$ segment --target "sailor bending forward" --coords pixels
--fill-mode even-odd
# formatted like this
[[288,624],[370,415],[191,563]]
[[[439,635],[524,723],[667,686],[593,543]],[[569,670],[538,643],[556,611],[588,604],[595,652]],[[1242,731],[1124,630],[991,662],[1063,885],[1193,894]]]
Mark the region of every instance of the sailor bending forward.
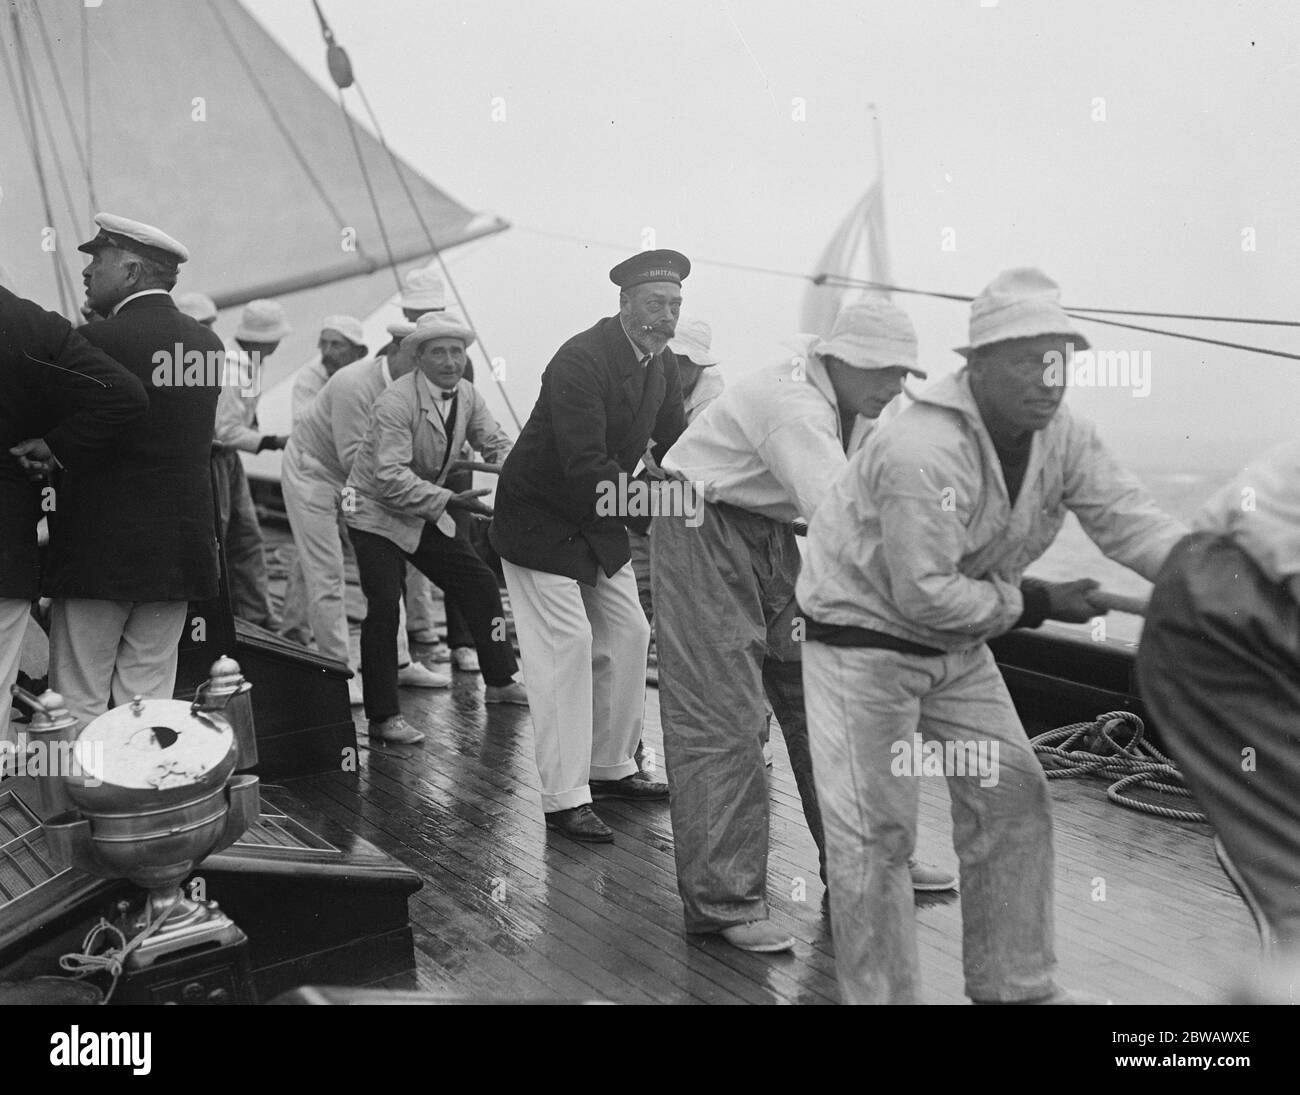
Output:
[[1016,269],[998,276],[972,304],[968,366],[915,397],[917,402],[872,436],[835,482],[812,524],[797,597],[808,622],[803,664],[814,771],[825,830],[838,976],[844,999],[854,1003],[915,1003],[920,998],[914,904],[907,866],[917,837],[918,786],[912,775],[892,774],[899,742],[910,748],[917,731],[926,740],[999,747],[997,783],[947,772],[961,882],[966,993],[976,1002],[1086,1002],[1054,986],[1052,825],[1047,785],[985,640],[1018,626],[1037,626],[1045,617],[1082,622],[1099,613],[1088,600],[1094,581],[1022,587],[1022,572],[1051,545],[1069,509],[1107,556],[1152,579],[1185,527],[1159,510],[1139,482],[1119,467],[1088,423],[1061,407],[1070,345],[1087,347],[1060,306],[1058,286],[1036,269]]
[[361,663],[365,707],[371,738],[397,743],[418,743],[424,735],[407,724],[399,712],[396,634],[405,565],[409,562],[445,589],[448,600],[459,605],[473,634],[486,687],[485,702],[528,705],[523,687],[514,680],[517,669],[495,575],[457,532],[451,515],[456,509],[482,507],[475,499],[488,491],[453,492],[443,485],[451,462],[467,440],[496,462],[505,458],[512,444],[472,385],[463,379],[466,349],[474,340],[473,332],[457,319],[431,314],[402,343],[415,354],[416,369],[393,382],[375,402],[367,431],[353,461],[341,505],[350,533],[367,608],[361,636]]
[[545,369],[540,396],[501,475],[490,541],[502,557],[530,692],[546,825],[578,840],[609,842],[613,833],[591,809],[593,794],[639,799],[666,798],[668,786],[641,773],[633,755],[641,735],[650,626],[637,597],[624,514],[602,513],[597,501],[629,479],[652,437],[660,452],[678,438],[685,423],[676,359],[665,347],[674,334],[689,261],[677,252],[661,250],[640,253],[610,270],[610,279],[620,287],[620,312],[565,342]]
[[663,470],[693,486],[695,512],[655,516],[651,537],[651,573],[660,667],[659,688],[678,880],[688,932],[717,932],[741,950],[772,951],[790,948],[794,938],[770,925],[766,900],[769,798],[762,747],[765,691],[785,737],[809,829],[822,855],[822,831],[808,750],[794,595],[800,560],[792,521],[813,516],[837,471],[846,465],[845,440],[858,414],[873,419],[898,392],[908,371],[916,373],[916,337],[908,317],[886,301],[873,301],[844,308],[829,340],[803,335],[772,366],[754,372],[727,390],[692,423],[664,458]]

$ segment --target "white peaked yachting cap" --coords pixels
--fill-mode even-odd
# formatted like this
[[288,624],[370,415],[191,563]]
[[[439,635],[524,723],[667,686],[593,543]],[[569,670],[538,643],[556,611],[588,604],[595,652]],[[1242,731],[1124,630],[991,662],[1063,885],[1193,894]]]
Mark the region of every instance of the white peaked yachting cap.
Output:
[[1022,267],[1001,272],[972,302],[969,329],[970,344],[955,351],[965,357],[977,348],[1009,340],[1048,335],[1068,336],[1080,350],[1088,348],[1088,340],[1076,330],[1061,304],[1059,285],[1038,268]]
[[239,323],[234,335],[235,339],[252,342],[279,342],[292,331],[284,311],[278,302],[266,299],[257,299],[249,302],[243,309]]
[[218,311],[212,298],[203,293],[194,291],[176,295],[175,300],[176,307],[184,314],[200,322],[209,322],[217,317]]
[[100,231],[95,237],[79,246],[77,250],[92,255],[106,247],[116,247],[174,266],[189,260],[189,252],[180,242],[156,227],[120,216],[101,212],[94,217],[94,222]]
[[359,320],[351,316],[343,315],[333,315],[325,318],[321,325],[321,334],[330,329],[341,335],[355,346],[365,347],[365,338],[362,326]]
[[444,310],[446,306],[444,283],[438,275],[427,269],[409,271],[405,277],[406,288],[401,295],[399,305],[403,310],[421,311]]
[[683,356],[700,366],[709,366],[716,365],[719,359],[710,351],[712,335],[711,327],[706,321],[695,319],[685,319],[678,322],[674,338],[669,341],[668,348],[676,355]]
[[903,311],[882,297],[873,297],[847,305],[838,313],[830,339],[821,339],[813,348],[814,353],[839,359],[856,368],[877,369],[900,367],[923,379],[928,375],[918,365],[917,337],[911,320]]
[[474,341],[475,335],[471,328],[455,315],[443,313],[431,313],[420,317],[413,331],[403,339],[403,348],[415,349],[430,339],[449,338],[461,340],[467,349]]
[[402,321],[392,323],[387,326],[387,332],[395,339],[401,340],[415,331],[416,325],[414,322]]

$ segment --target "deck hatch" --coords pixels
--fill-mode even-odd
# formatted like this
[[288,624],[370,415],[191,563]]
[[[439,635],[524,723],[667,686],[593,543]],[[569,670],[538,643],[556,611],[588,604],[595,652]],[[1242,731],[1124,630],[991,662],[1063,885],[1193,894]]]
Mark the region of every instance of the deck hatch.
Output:
[[299,849],[341,853],[338,848],[293,818],[269,807],[264,798],[260,817],[238,840],[235,846],[266,848]]
[[52,863],[45,835],[37,818],[11,790],[0,795],[0,905],[14,901],[34,890],[60,873],[60,869]]

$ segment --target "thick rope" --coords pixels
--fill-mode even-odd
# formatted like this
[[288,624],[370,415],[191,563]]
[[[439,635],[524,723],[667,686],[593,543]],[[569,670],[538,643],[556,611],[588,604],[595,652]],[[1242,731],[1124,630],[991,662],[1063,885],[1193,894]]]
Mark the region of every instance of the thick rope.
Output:
[[1144,724],[1140,717],[1129,711],[1114,711],[1098,716],[1094,721],[1075,723],[1037,735],[1029,741],[1048,779],[1065,779],[1092,776],[1115,781],[1107,789],[1107,798],[1118,805],[1169,819],[1203,823],[1209,821],[1202,812],[1177,809],[1132,797],[1124,792],[1131,788],[1143,787],[1148,791],[1186,798],[1192,798],[1174,762],[1144,739]]

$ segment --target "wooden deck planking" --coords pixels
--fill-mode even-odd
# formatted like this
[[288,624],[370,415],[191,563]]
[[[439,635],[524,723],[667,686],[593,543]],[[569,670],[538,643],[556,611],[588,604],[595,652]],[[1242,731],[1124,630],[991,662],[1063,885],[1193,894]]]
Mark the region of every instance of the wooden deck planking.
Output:
[[[808,835],[780,729],[775,726],[768,897],[772,918],[798,940],[793,956],[744,955],[711,936],[687,936],[682,929],[667,805],[611,801],[595,807],[617,834],[614,845],[581,845],[544,830],[529,714],[521,708],[485,708],[479,676],[457,673],[452,691],[402,690],[403,711],[429,737],[420,747],[369,747],[358,709],[361,771],[294,781],[294,791],[421,873],[427,884],[410,902],[418,969],[399,986],[469,997],[704,1003],[824,1003],[838,1000],[831,935],[820,913],[821,887],[814,844]],[[1103,781],[1051,781],[1055,824],[1058,981],[1072,987],[1105,993],[1120,1003],[1200,1003],[1222,998],[1220,987],[1235,966],[1257,954],[1254,925],[1215,862],[1207,827],[1136,814],[1107,802]],[[963,1004],[960,900],[953,894],[917,895],[917,935],[925,1001]],[[942,779],[924,779],[921,786],[917,853],[921,859],[955,870],[947,789]],[[656,690],[647,694],[645,741],[663,758]],[[1096,878],[1106,880],[1105,901],[1093,900]],[[792,897],[796,879],[804,879],[804,902]],[[497,882],[504,883],[501,902],[491,896]]]
[[[295,792],[423,874],[427,886],[410,900],[419,966],[415,986],[443,994],[512,999],[606,999],[628,1003],[826,1003],[837,999],[831,938],[821,917],[816,857],[779,733],[775,733],[769,895],[773,919],[799,940],[794,956],[743,955],[712,937],[687,936],[682,929],[667,805],[604,801],[596,807],[617,834],[614,845],[581,845],[544,830],[533,758],[531,725],[523,709],[484,708],[478,677],[459,673],[452,692],[403,690],[403,709],[430,737],[421,747],[370,747],[363,741],[361,770],[294,782]],[[1107,802],[1101,781],[1055,781],[1057,949],[1061,982],[1130,1003],[1193,1003],[1213,1001],[1233,953],[1250,955],[1254,939],[1249,917],[1217,869],[1206,828],[1128,812]],[[953,895],[920,895],[916,914],[924,999],[939,1003],[963,1003],[960,903]],[[947,791],[942,780],[923,781],[918,849],[922,858],[955,869]],[[663,756],[654,689],[647,699],[646,740]],[[1095,878],[1106,881],[1106,901],[1092,900]],[[805,880],[805,902],[791,897],[795,878]]]

